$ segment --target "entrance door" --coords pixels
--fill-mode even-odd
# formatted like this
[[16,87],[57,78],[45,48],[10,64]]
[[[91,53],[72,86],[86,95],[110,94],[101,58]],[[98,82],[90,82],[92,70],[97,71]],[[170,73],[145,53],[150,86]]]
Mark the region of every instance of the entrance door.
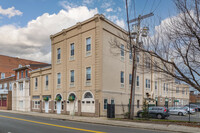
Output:
[[57,101],[57,114],[61,114],[61,101]]
[[48,113],[49,107],[49,102],[47,101],[45,101],[45,113]]

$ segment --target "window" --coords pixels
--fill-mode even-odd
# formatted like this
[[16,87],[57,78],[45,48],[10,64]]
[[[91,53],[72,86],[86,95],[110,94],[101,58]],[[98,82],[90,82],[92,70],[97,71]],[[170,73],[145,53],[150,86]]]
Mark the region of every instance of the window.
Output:
[[107,99],[104,99],[104,109],[107,109],[107,103],[108,105],[107,100]]
[[2,84],[0,84],[0,89],[2,89]]
[[166,85],[166,90],[168,93],[168,82]]
[[23,91],[23,83],[20,83],[19,85],[20,89],[19,87],[20,91]]
[[136,56],[137,63],[139,63],[140,59],[139,55]]
[[46,81],[45,84],[47,88],[48,86],[48,75],[46,75]]
[[1,79],[4,79],[5,77],[5,73],[1,73]]
[[124,57],[124,46],[125,45],[121,44],[121,56]]
[[74,70],[71,70],[70,73],[71,74],[70,81],[72,83],[74,83],[75,79],[74,81]]
[[140,100],[137,100],[137,108],[139,108],[139,104]]
[[86,49],[87,53],[89,51],[91,51],[91,37],[87,38],[86,39]]
[[160,102],[162,102],[162,98],[160,98]]
[[7,89],[7,83],[4,83],[4,89]]
[[37,89],[38,85],[38,78],[35,78],[35,89]]
[[129,54],[129,58],[132,62],[132,53],[130,49]]
[[70,52],[70,56],[74,56],[74,44],[73,42],[70,46],[70,50],[71,48]]
[[60,63],[61,55],[61,49],[59,47],[57,50],[57,63]]
[[56,111],[57,107],[57,102],[55,100],[54,104],[54,108]]
[[164,92],[165,91],[165,87],[166,87],[164,82],[163,87]]
[[60,85],[61,83],[61,73],[57,73],[57,85]]
[[182,94],[185,94],[185,88],[182,89]]
[[28,70],[25,70],[25,76],[28,77]]
[[157,81],[155,81],[155,89],[157,89]]
[[176,93],[179,93],[179,87],[176,87]]
[[136,83],[138,87],[139,85],[139,76],[137,76],[137,80]]
[[114,99],[111,99],[111,104],[115,104]]
[[90,81],[91,79],[91,67],[87,67],[86,70],[86,81]]
[[19,72],[17,72],[17,79],[19,79]]
[[150,80],[148,79],[146,79],[146,88],[150,88]]
[[34,109],[39,109],[40,103],[40,101],[34,101]]
[[120,81],[123,85],[124,81],[124,73],[125,72],[121,71],[121,79]]
[[151,64],[150,66],[150,58],[148,56],[146,59],[146,68],[150,68]]
[[129,85],[133,84],[132,83],[132,74],[129,74]]
[[84,96],[84,98],[93,98],[92,94],[90,92],[86,92]]
[[13,83],[9,82],[9,90],[12,91],[12,84]]
[[21,78],[23,78],[23,71],[21,71]]

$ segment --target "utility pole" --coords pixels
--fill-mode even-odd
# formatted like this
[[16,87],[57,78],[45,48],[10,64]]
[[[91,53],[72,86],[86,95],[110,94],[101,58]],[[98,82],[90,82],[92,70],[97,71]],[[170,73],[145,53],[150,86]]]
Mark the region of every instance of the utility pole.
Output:
[[[149,28],[145,27],[141,30],[141,20],[142,20],[149,17],[153,16],[154,14],[152,13],[144,15],[143,16],[139,15],[138,18],[133,19],[129,21],[128,16],[128,11],[127,0],[126,1],[127,17],[128,28],[129,32],[130,48],[131,53],[132,55],[132,51],[134,55],[132,56],[133,60],[132,71],[132,78],[131,89],[130,102],[130,106],[129,110],[130,114],[129,118],[132,119],[133,119],[134,115],[134,111],[135,95],[135,90],[136,84],[135,86],[136,80],[136,76],[137,64],[136,57],[138,53],[137,47],[141,47],[139,45],[139,40],[141,32],[143,37],[147,36],[148,29]],[[135,34],[136,38],[135,39],[135,44],[132,45],[136,45],[134,46],[136,47],[132,46],[131,40],[134,38],[131,37],[129,25],[130,23],[134,23],[132,22],[137,22],[137,25]],[[133,47],[134,49],[134,50],[132,49]]]

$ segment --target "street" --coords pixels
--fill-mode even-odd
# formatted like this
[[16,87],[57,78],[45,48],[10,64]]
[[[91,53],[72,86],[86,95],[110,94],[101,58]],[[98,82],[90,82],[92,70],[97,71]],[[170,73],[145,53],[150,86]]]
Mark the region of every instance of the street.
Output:
[[[167,118],[170,120],[174,120],[183,121],[189,121],[189,115],[188,114],[184,116],[173,115],[169,115],[171,116]],[[191,114],[190,117],[190,121],[195,122],[200,122],[200,112],[196,112],[195,114]]]
[[78,122],[71,121],[67,121],[48,118],[36,117],[32,116],[15,114],[9,113],[0,112],[0,133],[53,133],[57,132],[62,133],[142,133],[168,133],[166,132],[149,130],[141,129],[130,128],[124,127],[120,127],[104,125],[95,124]]

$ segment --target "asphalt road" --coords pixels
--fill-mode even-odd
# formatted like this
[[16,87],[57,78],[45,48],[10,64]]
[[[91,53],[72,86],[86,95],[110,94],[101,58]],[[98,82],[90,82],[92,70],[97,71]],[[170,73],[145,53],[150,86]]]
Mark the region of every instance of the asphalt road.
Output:
[[[174,120],[185,121],[189,121],[189,115],[188,114],[184,116],[173,115],[169,115],[171,116],[167,118],[170,120]],[[200,122],[200,112],[196,112],[195,114],[191,114],[190,117],[190,121],[195,122]]]
[[53,119],[49,118],[37,117],[32,116],[15,114],[9,113],[0,112],[0,133],[170,133],[168,132],[156,131],[152,130],[138,129],[133,128],[121,127],[112,126],[95,124],[87,123],[62,120]]

